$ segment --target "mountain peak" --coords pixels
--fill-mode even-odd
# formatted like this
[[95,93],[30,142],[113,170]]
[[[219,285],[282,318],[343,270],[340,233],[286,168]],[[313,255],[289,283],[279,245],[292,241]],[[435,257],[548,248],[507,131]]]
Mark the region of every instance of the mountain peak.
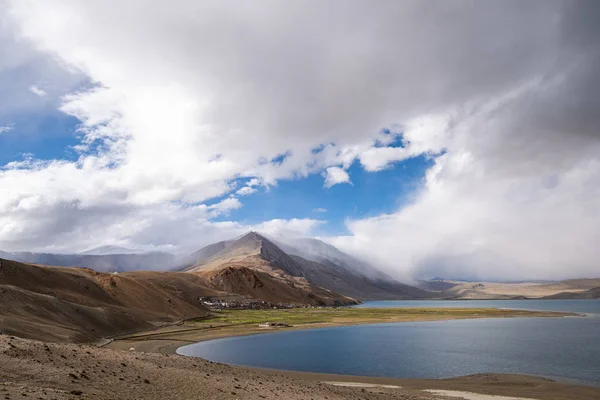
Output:
[[249,240],[267,240],[266,238],[257,232],[255,231],[249,231],[237,239],[236,241]]

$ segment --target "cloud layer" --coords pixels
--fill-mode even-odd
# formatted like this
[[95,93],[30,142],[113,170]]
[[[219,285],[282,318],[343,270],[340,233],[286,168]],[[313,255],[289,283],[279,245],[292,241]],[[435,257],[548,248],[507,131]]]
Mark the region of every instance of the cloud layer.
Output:
[[[314,1],[208,2],[185,0],[152,3],[132,0],[123,2],[59,0],[37,1],[21,0],[7,2],[8,27],[18,40],[71,73],[88,78],[92,85],[61,97],[60,110],[81,120],[79,161],[25,159],[0,169],[0,188],[11,188],[0,199],[0,247],[84,249],[110,240],[166,248],[202,244],[249,227],[235,222],[214,222],[214,218],[243,205],[243,198],[261,186],[320,172],[326,187],[350,181],[347,170],[355,160],[373,174],[392,163],[423,154],[435,160],[412,204],[389,215],[348,222],[349,236],[328,239],[343,249],[376,260],[397,276],[470,276],[522,278],[592,275],[600,258],[595,242],[600,238],[600,137],[598,133],[600,97],[593,87],[599,81],[598,2],[591,1],[428,2],[424,1]],[[267,221],[265,229],[309,234],[322,220]],[[206,206],[206,200],[224,197],[217,205]],[[53,94],[33,80],[27,87],[36,87]]]

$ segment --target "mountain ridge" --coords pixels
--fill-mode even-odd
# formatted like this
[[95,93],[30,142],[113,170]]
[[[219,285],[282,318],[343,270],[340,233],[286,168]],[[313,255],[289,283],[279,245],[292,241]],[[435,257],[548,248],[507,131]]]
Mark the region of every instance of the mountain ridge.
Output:
[[0,259],[0,325],[3,332],[33,339],[48,339],[55,341],[89,342],[109,336],[153,328],[166,323],[172,323],[186,318],[207,316],[208,311],[198,300],[198,296],[212,296],[224,294],[209,287],[199,278],[176,272],[131,272],[120,274],[98,272],[87,268],[76,268],[41,266]]
[[163,270],[174,263],[176,258],[173,254],[161,252],[152,252],[128,254],[106,254],[102,255],[94,254],[71,254],[49,253],[21,252],[6,252],[0,251],[0,258],[26,263],[65,267],[73,267],[90,268],[102,272],[125,272],[135,270]]
[[256,232],[250,232],[234,240],[208,245],[194,253],[203,257],[184,270],[185,272],[198,275],[205,279],[217,289],[252,297],[267,301],[278,299],[295,303],[303,303],[315,305],[337,305],[356,304],[357,300],[313,284],[304,278],[301,266],[276,245]]
[[[360,268],[353,268],[348,265],[354,259],[330,245],[320,242],[325,246],[332,248],[346,262],[328,260],[325,256],[317,258],[322,263],[302,257],[303,252],[290,245],[277,242],[256,232],[250,232],[234,240],[220,242],[206,246],[193,254],[203,256],[183,271],[194,273],[199,273],[207,275],[209,271],[214,271],[227,266],[233,266],[244,267],[268,273],[281,278],[288,277],[305,280],[311,284],[345,296],[360,300],[407,299],[434,297],[432,293],[427,291],[394,281],[392,278],[357,260],[353,262],[360,264]],[[376,279],[361,273],[359,269],[373,269],[371,275],[381,277]]]

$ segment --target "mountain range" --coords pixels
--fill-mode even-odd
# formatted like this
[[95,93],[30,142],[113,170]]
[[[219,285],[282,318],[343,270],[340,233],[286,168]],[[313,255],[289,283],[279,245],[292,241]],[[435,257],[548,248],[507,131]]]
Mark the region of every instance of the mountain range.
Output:
[[251,232],[234,240],[215,243],[201,249],[187,258],[181,270],[201,275],[221,290],[236,291],[242,294],[246,294],[243,289],[232,282],[232,276],[238,273],[252,271],[256,274],[266,275],[283,285],[305,287],[314,292],[318,288],[323,288],[331,292],[358,300],[404,299],[429,298],[433,296],[431,292],[400,283],[364,262],[354,258],[323,242],[312,239],[302,239],[284,243],[269,239],[255,232]]
[[187,256],[180,258],[168,253],[137,253],[121,254],[123,248],[103,247],[80,254],[0,253],[0,330],[5,333],[37,339],[50,338],[54,341],[90,341],[207,315],[208,311],[199,300],[204,296],[242,301],[249,299],[278,303],[318,306],[334,306],[351,305],[366,300],[417,299],[447,299],[600,298],[600,279],[584,279],[555,282],[518,283],[470,282],[436,280],[419,282],[420,288],[398,282],[366,261],[360,260],[316,239],[281,240],[269,238],[254,231],[234,239],[210,244]]
[[366,262],[353,257],[317,239],[298,239],[282,241],[254,232],[250,232],[235,239],[210,244],[187,256],[181,258],[166,252],[152,252],[140,253],[133,250],[117,246],[102,246],[76,254],[63,254],[20,252],[0,252],[0,258],[32,264],[90,268],[99,272],[125,272],[141,270],[169,270],[193,273],[202,277],[218,289],[241,295],[273,301],[295,301],[313,303],[335,301],[343,303],[344,299],[334,299],[337,294],[357,300],[407,299],[433,297],[431,292],[400,283]]
[[100,272],[122,272],[138,270],[162,270],[175,263],[176,256],[172,254],[163,252],[156,252],[136,253],[130,250],[123,253],[117,251],[114,247],[111,252],[106,251],[102,253],[94,249],[83,253],[75,254],[38,253],[30,252],[6,252],[0,251],[0,258],[13,260],[26,263],[68,267],[81,267],[90,268]]
[[[118,271],[133,266],[137,269],[143,268],[145,260],[156,257],[157,253],[129,254],[78,254],[0,253],[0,325],[2,332],[36,339],[49,338],[54,341],[90,341],[187,319],[205,316],[208,311],[199,300],[204,296],[239,300],[254,299],[277,303],[319,306],[352,305],[366,299],[389,298],[429,298],[433,293],[393,281],[363,262],[357,260],[322,242],[298,242],[296,248],[289,243],[279,245],[256,232],[251,232],[233,240],[212,244],[182,259],[166,256],[162,268],[178,269],[167,271]],[[94,251],[114,252],[114,247]]]

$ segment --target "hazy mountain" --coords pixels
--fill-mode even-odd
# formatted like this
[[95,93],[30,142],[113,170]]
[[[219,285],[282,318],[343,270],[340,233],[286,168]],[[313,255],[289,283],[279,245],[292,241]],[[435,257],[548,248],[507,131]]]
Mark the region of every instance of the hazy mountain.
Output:
[[80,254],[63,254],[43,253],[21,252],[0,252],[0,258],[12,260],[26,263],[55,266],[74,267],[84,267],[93,269],[102,272],[121,272],[139,270],[166,270],[175,263],[175,256],[169,253],[158,252],[154,252],[138,254],[108,254],[102,255]]
[[314,239],[304,239],[297,242],[298,248],[289,243],[276,243],[257,233],[252,232],[235,240],[216,243],[205,247],[189,257],[188,261],[191,266],[186,269],[190,272],[199,272],[205,274],[228,267],[246,268],[280,278],[302,279],[311,285],[318,286],[339,294],[361,300],[430,298],[436,294],[398,282],[364,262],[352,257],[325,243]]
[[334,246],[317,239],[311,238],[300,238],[298,239],[276,240],[277,244],[288,253],[302,257],[306,259],[320,263],[329,263],[339,266],[348,271],[377,280],[395,281],[393,278],[378,269],[374,266],[364,261],[349,255],[341,251]]
[[543,297],[543,299],[600,299],[600,287],[596,287],[582,292],[562,292],[552,295]]
[[101,246],[91,249],[85,251],[77,254],[86,255],[105,255],[126,254],[142,254],[145,252],[132,249],[125,248],[120,246],[110,245]]
[[445,280],[423,281],[419,283],[420,287],[427,288],[438,293],[438,296],[447,299],[532,299],[536,298],[551,299],[580,299],[593,298],[600,293],[600,279],[572,279],[561,281],[511,282],[459,281]]

